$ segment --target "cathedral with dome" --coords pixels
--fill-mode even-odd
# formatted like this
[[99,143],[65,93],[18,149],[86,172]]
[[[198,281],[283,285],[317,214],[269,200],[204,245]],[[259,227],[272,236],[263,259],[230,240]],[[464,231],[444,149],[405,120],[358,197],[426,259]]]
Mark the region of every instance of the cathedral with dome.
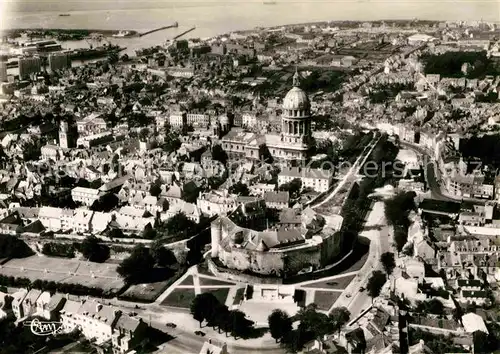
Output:
[[256,160],[261,158],[263,149],[267,149],[275,161],[285,162],[294,160],[299,162],[303,162],[307,161],[312,144],[310,102],[308,96],[300,87],[300,77],[298,72],[296,71],[293,77],[293,87],[286,95],[283,101],[282,109],[281,130],[281,134],[258,134],[247,132],[239,128],[233,128],[229,120],[220,125],[222,134],[221,142],[223,148],[231,159],[254,159]]

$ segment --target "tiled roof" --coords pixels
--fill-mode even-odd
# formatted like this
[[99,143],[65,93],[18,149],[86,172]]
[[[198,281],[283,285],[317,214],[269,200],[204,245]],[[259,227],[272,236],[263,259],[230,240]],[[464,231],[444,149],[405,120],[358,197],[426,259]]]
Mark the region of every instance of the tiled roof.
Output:
[[116,328],[120,328],[129,331],[134,332],[139,326],[141,322],[141,321],[135,318],[122,314],[118,319],[115,326]]
[[264,201],[270,203],[281,203],[288,204],[289,200],[289,193],[286,191],[273,191],[271,192],[264,192]]

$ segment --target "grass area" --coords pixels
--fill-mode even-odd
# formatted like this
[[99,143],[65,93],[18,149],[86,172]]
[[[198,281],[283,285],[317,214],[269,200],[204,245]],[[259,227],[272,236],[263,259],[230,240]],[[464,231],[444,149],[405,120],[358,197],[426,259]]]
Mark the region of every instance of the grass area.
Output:
[[220,280],[217,279],[207,278],[200,276],[199,278],[199,282],[201,286],[218,285],[234,285],[234,283]]
[[244,298],[245,288],[238,288],[236,292],[236,293],[235,297],[233,301],[233,305],[239,305]]
[[182,282],[177,285],[189,285],[194,286],[193,278],[192,275],[188,275]]
[[181,289],[174,289],[167,297],[162,303],[162,305],[169,306],[185,308],[189,308],[191,304],[195,297],[195,293],[194,289],[189,289],[183,288]]
[[151,302],[155,300],[164,290],[166,286],[169,282],[169,280],[164,280],[166,281],[152,283],[132,285],[122,294],[121,293],[120,298],[125,299],[143,301],[147,302]]
[[197,267],[198,273],[211,276],[215,276],[208,268],[206,262],[204,262],[197,265]]
[[218,300],[221,304],[225,304],[229,292],[229,288],[202,288],[201,291],[202,293],[206,293],[208,292],[213,294]]
[[332,306],[334,304],[338,297],[340,297],[341,293],[337,292],[319,291],[315,291],[314,302],[317,306],[319,310],[328,311]]
[[157,298],[185,273],[186,269],[182,267],[173,274],[168,279],[160,281],[141,284],[131,285],[125,292],[117,297],[122,300],[142,302],[153,302]]
[[347,276],[325,281],[320,281],[306,285],[302,286],[305,288],[316,288],[337,289],[345,289],[355,277],[355,275],[350,275],[352,276]]

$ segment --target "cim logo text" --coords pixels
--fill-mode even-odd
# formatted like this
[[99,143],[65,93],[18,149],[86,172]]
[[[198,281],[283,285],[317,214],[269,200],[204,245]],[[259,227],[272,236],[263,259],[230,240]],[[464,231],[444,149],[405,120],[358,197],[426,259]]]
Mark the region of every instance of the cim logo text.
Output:
[[48,336],[57,334],[63,332],[63,327],[61,322],[49,321],[41,321],[38,319],[33,319],[35,320],[23,322],[25,326],[29,326],[33,334],[40,336]]

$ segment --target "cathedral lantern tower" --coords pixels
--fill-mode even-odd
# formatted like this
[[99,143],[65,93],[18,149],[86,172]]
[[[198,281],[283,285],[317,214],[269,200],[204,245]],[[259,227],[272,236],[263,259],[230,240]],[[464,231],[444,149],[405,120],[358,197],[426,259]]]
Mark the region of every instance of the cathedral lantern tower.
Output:
[[283,142],[293,144],[301,143],[307,145],[309,144],[311,136],[311,116],[310,109],[311,107],[309,99],[307,95],[300,87],[300,77],[298,72],[296,71],[293,77],[293,88],[288,92],[283,101],[282,126]]
[[59,146],[64,149],[77,147],[76,146],[76,140],[77,135],[76,130],[76,126],[74,126],[72,121],[68,122],[63,121],[60,123],[59,132]]

